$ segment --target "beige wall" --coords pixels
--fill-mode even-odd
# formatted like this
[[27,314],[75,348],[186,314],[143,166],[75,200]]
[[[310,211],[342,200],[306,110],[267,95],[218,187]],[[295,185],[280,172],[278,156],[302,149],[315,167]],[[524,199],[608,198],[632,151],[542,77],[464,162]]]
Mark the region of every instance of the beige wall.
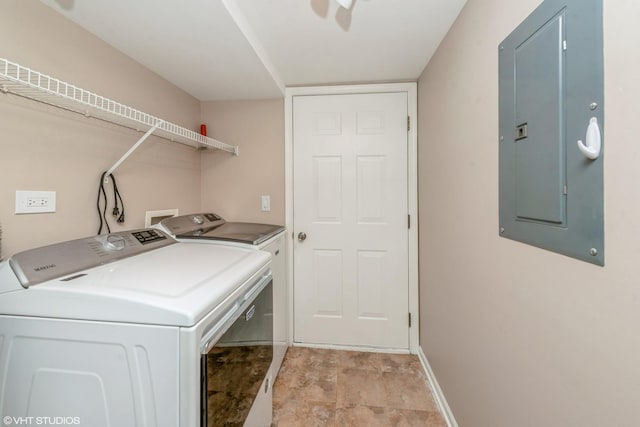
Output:
[[[606,266],[602,268],[497,237],[497,45],[540,1],[470,0],[419,82],[421,330],[421,343],[461,427],[566,426],[634,426],[640,424],[637,397],[640,393],[640,282],[637,277],[640,206],[637,185],[640,180],[640,152],[634,130],[640,94],[640,63],[633,41],[640,37],[634,18],[640,15],[640,5],[634,0],[605,1],[606,113],[605,207],[606,211]],[[183,213],[203,209],[217,212],[231,219],[284,223],[284,169],[283,100],[201,103],[69,22],[35,0],[0,0],[0,55],[193,129],[206,122],[211,137],[242,147],[239,158],[215,151],[201,152],[153,137],[116,172],[127,207],[127,228],[142,227],[145,209],[179,208]],[[0,94],[0,219],[4,257],[27,248],[94,234],[97,228],[95,205],[97,179],[141,134],[9,95]],[[39,215],[13,215],[15,190],[57,190],[58,213]],[[272,212],[260,212],[261,194],[271,194]]]
[[[111,166],[142,134],[135,131],[91,119],[9,94],[0,94],[0,223],[3,229],[2,254],[5,258],[18,251],[59,241],[95,234],[99,225],[95,208],[99,175]],[[149,71],[35,0],[0,0],[2,11],[0,15],[0,56],[187,127],[196,128],[199,120],[200,102]],[[143,227],[145,210],[175,208],[185,212],[198,210],[200,206],[200,153],[193,148],[152,137],[115,172],[126,206],[126,223],[114,229]],[[57,214],[14,215],[15,190],[57,190]]]
[[532,426],[559,427],[640,426],[640,332],[640,281],[638,274],[640,219],[640,147],[636,133],[640,84],[640,57],[638,53],[640,3],[634,0],[605,0],[605,229],[606,267],[599,267],[498,237],[498,91],[497,60],[498,43],[537,6],[540,0],[470,0],[419,80],[419,112],[421,344],[461,427],[499,427]]
[[[270,223],[283,225],[285,221],[284,140],[284,99],[279,99],[252,101],[222,101],[202,103],[202,123],[207,125],[208,136],[240,147],[240,156],[230,157],[218,151],[206,151],[202,153],[202,208],[207,211],[213,211],[230,220]],[[271,212],[261,212],[260,195],[271,195]]]

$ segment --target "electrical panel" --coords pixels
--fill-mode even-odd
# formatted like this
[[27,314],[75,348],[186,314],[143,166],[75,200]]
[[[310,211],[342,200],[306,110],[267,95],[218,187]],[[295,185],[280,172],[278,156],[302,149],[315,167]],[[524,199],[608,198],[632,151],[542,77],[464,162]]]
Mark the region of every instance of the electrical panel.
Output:
[[499,235],[505,237],[599,265],[604,265],[603,176],[604,109],[602,0],[546,0],[499,45],[499,180],[500,202]]

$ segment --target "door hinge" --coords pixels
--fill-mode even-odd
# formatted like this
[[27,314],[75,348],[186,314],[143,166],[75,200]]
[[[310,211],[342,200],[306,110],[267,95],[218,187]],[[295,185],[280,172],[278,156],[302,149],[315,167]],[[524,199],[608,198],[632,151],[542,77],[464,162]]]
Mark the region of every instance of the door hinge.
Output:
[[566,51],[567,49],[567,41],[565,40],[563,40],[563,50]]
[[411,225],[411,216],[409,215],[407,215],[407,221],[408,219],[407,226],[408,224],[408,229],[410,229]]
[[408,313],[408,325],[410,328],[412,324],[411,317],[411,313]]
[[563,189],[563,195],[567,195],[568,193],[568,188],[566,184],[564,184]]
[[407,131],[410,131],[411,130],[410,117],[411,116],[407,116]]

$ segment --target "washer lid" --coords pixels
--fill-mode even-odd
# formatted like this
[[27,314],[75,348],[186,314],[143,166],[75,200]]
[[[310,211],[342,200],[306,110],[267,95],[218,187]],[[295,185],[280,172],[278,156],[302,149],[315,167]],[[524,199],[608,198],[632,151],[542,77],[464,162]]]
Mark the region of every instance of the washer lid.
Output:
[[168,218],[160,222],[160,228],[179,239],[201,239],[216,240],[234,242],[252,245],[259,245],[279,233],[286,229],[285,227],[277,225],[257,223],[239,222],[227,222],[217,214],[211,213],[199,213]]
[[19,316],[30,316],[180,326],[192,326],[206,314],[216,308],[238,288],[261,277],[268,272],[270,255],[265,252],[240,248],[190,243],[178,243],[100,266],[84,270],[25,289],[0,294],[0,313]]
[[176,235],[177,239],[203,239],[228,241],[242,243],[253,245],[258,245],[279,233],[285,229],[285,227],[276,225],[254,223],[232,222],[227,222],[224,224],[210,229],[198,230]]

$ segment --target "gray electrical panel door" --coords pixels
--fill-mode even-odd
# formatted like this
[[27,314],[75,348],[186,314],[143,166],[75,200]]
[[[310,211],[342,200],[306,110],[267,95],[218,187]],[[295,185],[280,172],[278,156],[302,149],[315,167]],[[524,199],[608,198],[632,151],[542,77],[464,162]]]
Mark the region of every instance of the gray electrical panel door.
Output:
[[516,217],[558,224],[564,223],[565,213],[565,201],[562,192],[565,178],[564,163],[564,151],[559,143],[562,139],[564,88],[562,50],[563,18],[561,14],[554,17],[523,43],[515,48],[514,56],[515,68],[515,122],[519,124],[515,129],[515,177]]
[[603,69],[602,0],[546,0],[499,45],[500,181],[500,235],[509,238],[600,265],[604,264],[603,186],[602,148],[603,134]]

